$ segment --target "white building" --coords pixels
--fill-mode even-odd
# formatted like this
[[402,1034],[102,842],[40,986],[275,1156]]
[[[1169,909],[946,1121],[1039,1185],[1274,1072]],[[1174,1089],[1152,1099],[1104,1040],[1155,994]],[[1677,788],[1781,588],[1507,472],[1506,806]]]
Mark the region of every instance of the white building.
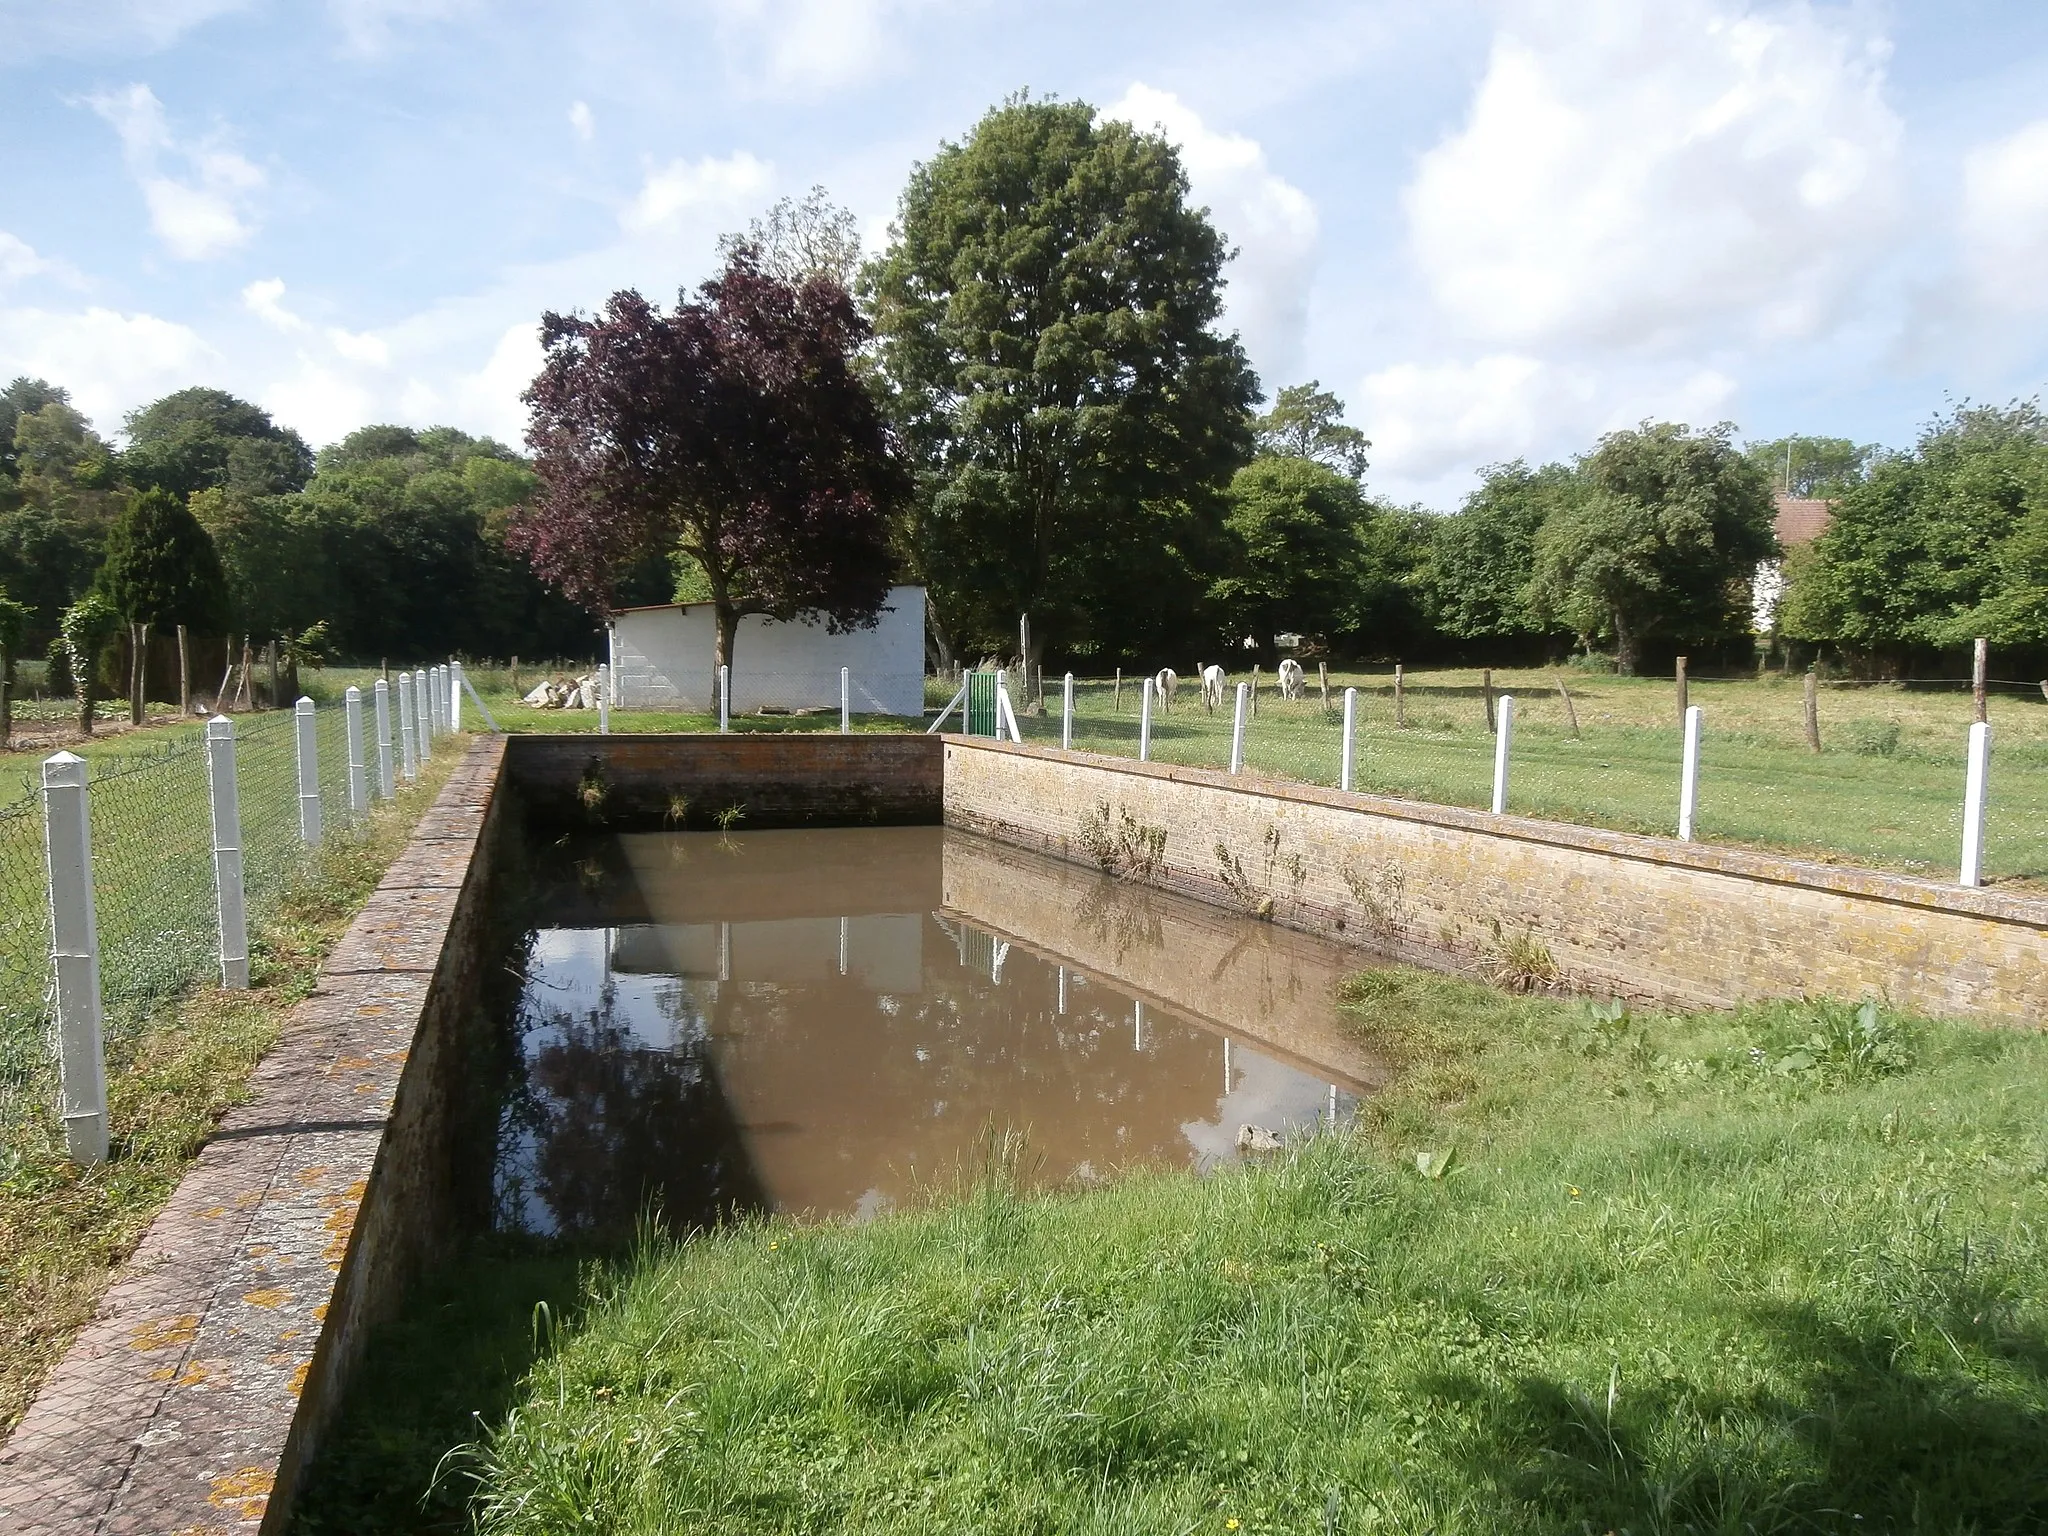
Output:
[[[765,707],[838,709],[841,668],[847,669],[853,712],[923,717],[925,593],[921,586],[892,586],[874,627],[832,634],[822,617],[785,622],[752,615],[739,620],[733,648],[730,708],[737,715]],[[612,701],[617,707],[716,712],[714,671],[715,617],[710,602],[630,608],[614,614],[608,635]]]

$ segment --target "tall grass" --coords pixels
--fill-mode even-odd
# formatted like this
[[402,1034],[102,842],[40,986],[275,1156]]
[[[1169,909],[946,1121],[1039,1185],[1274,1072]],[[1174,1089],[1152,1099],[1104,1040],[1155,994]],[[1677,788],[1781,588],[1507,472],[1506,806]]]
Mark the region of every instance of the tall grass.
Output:
[[465,1460],[478,1524],[489,1532],[1365,1532],[2022,1532],[2048,1527],[2048,1133],[2048,1040],[1820,1002],[1679,1019],[1507,995],[1399,969],[1362,976],[1349,994],[1353,1023],[1407,1066],[1352,1134],[1311,1140],[1261,1166],[1204,1179],[1159,1173],[1085,1192],[1030,1199],[1004,1178],[863,1226],[765,1223],[645,1246],[613,1279],[594,1281],[584,1317]]

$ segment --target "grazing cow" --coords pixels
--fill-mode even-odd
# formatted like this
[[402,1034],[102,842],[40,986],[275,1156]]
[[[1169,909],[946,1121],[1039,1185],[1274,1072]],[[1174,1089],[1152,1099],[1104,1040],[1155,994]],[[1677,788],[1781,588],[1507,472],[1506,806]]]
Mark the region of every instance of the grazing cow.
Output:
[[1210,664],[1200,668],[1199,673],[1201,684],[1202,699],[1206,709],[1212,714],[1223,705],[1226,689],[1226,676],[1221,666]]
[[1164,712],[1170,713],[1179,680],[1177,674],[1170,668],[1161,668],[1154,681]]
[[1299,662],[1291,658],[1280,661],[1278,672],[1279,685],[1282,698],[1288,700],[1299,700],[1303,695],[1305,688],[1305,673]]

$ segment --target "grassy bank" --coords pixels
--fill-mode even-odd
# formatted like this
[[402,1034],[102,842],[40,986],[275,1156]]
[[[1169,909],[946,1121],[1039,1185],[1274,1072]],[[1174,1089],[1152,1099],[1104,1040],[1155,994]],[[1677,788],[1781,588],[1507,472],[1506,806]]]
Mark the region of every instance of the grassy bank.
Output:
[[389,808],[377,811],[364,838],[332,837],[311,864],[290,877],[273,916],[252,932],[251,989],[237,993],[208,988],[189,993],[110,1036],[107,1074],[113,1155],[97,1168],[82,1169],[68,1162],[49,1116],[27,1116],[0,1122],[0,1436],[12,1427],[226,1110],[245,1096],[250,1072],[277,1036],[291,1007],[312,990],[319,964],[403,846],[415,821],[457,762],[460,752],[443,750]]
[[2025,1532],[2048,1526],[2048,1039],[1806,1003],[1695,1017],[1633,1019],[1577,1004],[1506,996],[1417,971],[1385,971],[1353,984],[1350,1018],[1408,1068],[1358,1128],[1218,1177],[1147,1175],[1074,1196],[1022,1198],[1000,1166],[959,1196],[862,1226],[767,1224],[649,1248],[608,1279],[593,1271],[585,1311],[464,1463],[487,1531],[1240,1532]]

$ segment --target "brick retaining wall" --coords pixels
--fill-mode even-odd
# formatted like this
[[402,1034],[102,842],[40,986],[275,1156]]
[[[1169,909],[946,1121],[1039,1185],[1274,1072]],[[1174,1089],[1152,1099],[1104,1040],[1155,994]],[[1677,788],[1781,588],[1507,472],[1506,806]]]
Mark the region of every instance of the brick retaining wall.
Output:
[[461,1074],[486,948],[480,938],[503,737],[475,741],[368,903],[321,969],[316,991],[295,1009],[281,1039],[255,1071],[249,1101],[227,1116],[0,1452],[0,1530],[14,1536],[130,1532],[206,1536],[283,1530],[297,1476],[330,1420],[370,1328],[395,1308],[408,1282],[453,1227],[448,1105]]
[[1346,793],[1289,782],[948,736],[943,773],[946,823],[1081,862],[1113,861],[1141,881],[1268,916],[1291,927],[1369,942],[1389,953],[1441,965],[1445,951],[1486,967],[1549,956],[1565,985],[1694,1007],[1798,995],[1879,996],[1926,1013],[2040,1020],[2048,1016],[2048,902],[1733,849]]
[[533,816],[550,823],[616,830],[704,829],[729,807],[739,807],[744,830],[771,827],[936,824],[941,816],[942,738],[912,734],[839,734],[835,732],[745,732],[722,735],[522,735],[509,740],[506,770]]

